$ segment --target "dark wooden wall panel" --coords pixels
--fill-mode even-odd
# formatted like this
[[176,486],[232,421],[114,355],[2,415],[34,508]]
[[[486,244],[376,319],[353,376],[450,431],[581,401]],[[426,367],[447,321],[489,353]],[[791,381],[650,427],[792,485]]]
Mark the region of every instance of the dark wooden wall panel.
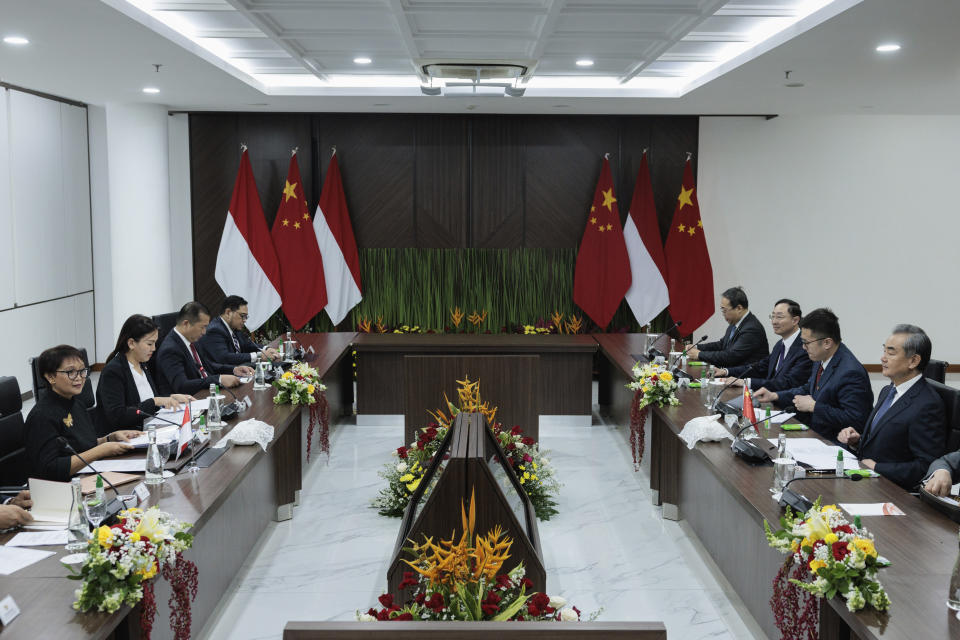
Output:
[[462,116],[419,116],[417,120],[416,133],[415,221],[418,246],[433,247],[459,247],[468,246],[466,235],[468,227],[470,189],[469,160],[469,121]]
[[415,116],[398,115],[387,117],[376,115],[318,114],[316,118],[315,137],[324,179],[330,162],[331,147],[336,146],[342,179],[358,247],[416,247],[414,201],[415,151],[416,145]]
[[578,247],[604,152],[610,154],[621,217],[627,214],[642,150],[648,147],[653,187],[662,232],[669,228],[687,151],[693,152],[696,163],[698,120],[697,116],[615,116],[243,113],[194,113],[190,118],[192,214],[195,298],[216,307],[224,295],[214,280],[216,255],[238,167],[240,142],[247,144],[268,224],[273,221],[287,171],[291,148],[299,146],[300,169],[312,215],[330,160],[330,146],[336,146],[358,246],[362,248],[459,248]]
[[472,133],[471,182],[474,187],[471,192],[471,209],[470,246],[481,248],[517,248],[523,246],[524,212],[524,158],[522,141],[523,129],[519,120],[508,116],[487,116],[474,119]]
[[546,116],[529,116],[524,119],[524,142],[526,150],[525,237],[524,246],[546,248],[577,247],[582,236],[601,165],[600,161],[604,153],[609,153],[615,162],[618,149],[617,122],[615,118],[589,116],[577,118]]

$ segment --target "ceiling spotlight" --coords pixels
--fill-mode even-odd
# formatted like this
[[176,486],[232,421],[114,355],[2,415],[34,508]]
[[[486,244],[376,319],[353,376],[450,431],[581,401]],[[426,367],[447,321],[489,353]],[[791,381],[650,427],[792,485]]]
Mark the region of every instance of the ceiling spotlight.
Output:
[[352,61],[356,64],[359,64],[364,65],[372,63],[372,59],[368,57],[357,57]]
[[17,45],[24,45],[29,44],[29,40],[27,38],[20,36],[7,36],[2,39],[6,44]]
[[887,44],[883,44],[876,47],[876,51],[884,53],[897,51],[901,49],[901,45],[894,43],[889,43]]
[[594,61],[591,59],[587,59],[579,59],[576,61],[576,65],[582,67],[590,67],[594,65]]
[[156,87],[144,87],[142,90],[143,93],[150,94],[158,94],[160,91],[160,89]]
[[428,85],[421,84],[420,89],[423,95],[430,96],[438,96],[442,94],[442,87],[439,86],[435,87]]
[[512,86],[504,87],[504,92],[506,96],[513,97],[522,97],[525,92],[525,87]]

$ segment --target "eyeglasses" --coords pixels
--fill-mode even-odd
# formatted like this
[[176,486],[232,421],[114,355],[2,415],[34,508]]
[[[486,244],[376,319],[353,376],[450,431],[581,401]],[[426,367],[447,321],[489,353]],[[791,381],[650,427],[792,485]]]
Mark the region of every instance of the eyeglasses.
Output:
[[86,367],[78,370],[74,369],[62,370],[57,370],[57,373],[62,373],[66,375],[69,380],[75,380],[79,377],[87,378],[90,372],[90,368]]
[[249,318],[249,314],[245,313],[239,313],[239,317],[243,320],[245,321]]
[[826,336],[822,338],[806,341],[801,339],[801,341],[802,347],[806,349],[809,345],[818,342],[828,339]]
[[771,313],[768,317],[772,320],[784,320],[791,316],[789,316],[784,314],[773,314]]

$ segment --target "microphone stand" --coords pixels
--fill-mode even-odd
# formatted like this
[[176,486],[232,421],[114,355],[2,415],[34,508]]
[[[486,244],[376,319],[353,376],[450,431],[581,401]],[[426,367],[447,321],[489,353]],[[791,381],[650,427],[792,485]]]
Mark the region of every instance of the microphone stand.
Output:
[[[717,411],[720,403],[720,398],[725,391],[731,387],[732,387],[735,382],[743,376],[735,377],[723,388],[718,392],[713,404],[710,409],[710,412]],[[728,409],[720,409],[721,413],[727,414],[728,413],[738,413],[737,411],[725,403],[722,404]],[[749,364],[744,373],[750,372],[755,369],[758,363]]]
[[750,423],[739,428],[734,435],[734,440],[731,446],[731,450],[737,455],[751,462],[757,463],[761,463],[771,459],[769,454],[761,447],[745,439],[741,438],[741,434],[748,429],[757,425],[775,416],[781,415],[790,412],[785,410],[772,415]]
[[827,475],[807,476],[799,478],[794,478],[790,480],[784,485],[778,505],[783,508],[788,506],[795,511],[802,513],[807,511],[813,506],[813,502],[803,495],[788,488],[791,484],[798,481],[832,479],[844,479],[852,481],[859,481],[864,478],[859,474],[854,474],[850,476],[844,475],[839,476],[835,475]]
[[120,493],[108,478],[102,474],[79,454],[69,443],[63,436],[57,438],[58,442],[72,454],[77,457],[97,476],[103,479],[114,492],[115,496],[106,506],[106,513],[105,520],[115,515],[126,507],[125,503],[119,499]]
[[[170,420],[158,415],[148,413],[140,410],[136,410],[138,415],[157,419],[172,425],[182,428],[185,425]],[[191,418],[191,436],[189,441],[191,453],[188,465],[195,469],[195,464],[196,460],[194,443],[196,439],[192,426],[192,416]]]
[[[652,346],[645,355],[651,363],[657,356],[664,357],[663,353]],[[665,331],[661,333],[661,337],[669,334],[669,332],[678,327],[682,325],[682,321],[677,321]]]
[[686,356],[689,350],[699,345],[708,338],[708,335],[704,335],[699,341],[686,347],[680,357],[674,365],[671,372],[675,377],[689,380],[693,379],[691,375],[681,369],[681,359]]

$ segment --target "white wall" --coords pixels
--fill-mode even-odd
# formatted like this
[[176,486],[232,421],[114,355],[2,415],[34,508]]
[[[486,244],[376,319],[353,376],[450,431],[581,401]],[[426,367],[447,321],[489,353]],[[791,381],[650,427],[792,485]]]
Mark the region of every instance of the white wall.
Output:
[[[956,295],[960,258],[956,247],[960,236],[958,173],[952,151],[960,137],[960,116],[856,116],[810,117],[783,116],[774,119],[705,117],[700,120],[698,195],[718,292],[737,283],[745,287],[754,311],[768,327],[767,315],[775,300],[785,296],[797,300],[805,312],[821,306],[831,307],[839,317],[844,341],[864,363],[879,363],[881,344],[894,324],[905,322],[922,326],[933,340],[933,356],[960,365],[960,343],[954,323],[960,315],[960,296]],[[706,325],[704,331],[719,338],[725,326],[717,314]]]
[[190,179],[189,118],[187,114],[168,115],[169,175],[169,188],[170,212],[169,216],[171,256],[171,285],[174,307],[170,311],[177,309],[184,303],[193,299],[192,217]]

